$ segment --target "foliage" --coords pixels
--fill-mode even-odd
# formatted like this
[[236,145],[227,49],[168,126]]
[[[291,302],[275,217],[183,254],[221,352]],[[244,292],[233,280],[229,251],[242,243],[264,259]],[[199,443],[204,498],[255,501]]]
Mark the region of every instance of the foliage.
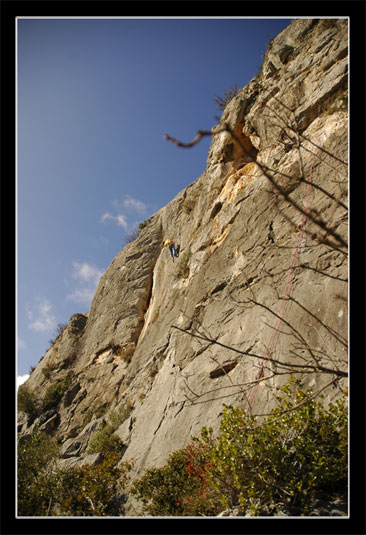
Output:
[[98,399],[93,402],[85,412],[83,419],[83,426],[87,425],[92,419],[94,415],[96,418],[100,418],[105,415],[108,409],[108,404],[104,403],[103,403]]
[[302,383],[292,377],[276,397],[277,405],[262,421],[250,416],[241,408],[224,406],[219,435],[214,439],[212,429],[202,428],[200,437],[194,437],[192,443],[186,448],[173,453],[163,468],[147,470],[140,480],[134,483],[134,493],[143,504],[146,511],[153,515],[182,515],[209,514],[216,515],[224,508],[238,506],[242,514],[268,514],[278,505],[297,506],[301,514],[308,514],[311,497],[318,490],[325,489],[330,492],[339,485],[344,485],[347,477],[347,408],[343,399],[325,409],[320,401],[314,401],[311,390],[304,391]]
[[42,372],[47,379],[49,379],[51,377],[52,367],[49,363],[42,368]]
[[138,227],[140,230],[144,229],[147,225],[151,223],[151,218],[148,219],[143,222],[140,222],[138,226]]
[[39,516],[46,515],[55,490],[56,480],[55,476],[50,468],[50,464],[56,459],[57,445],[55,440],[44,433],[37,430],[30,435],[18,439],[18,455],[17,459],[18,463],[17,482],[18,514],[22,516],[31,516],[35,515]]
[[66,323],[58,323],[55,329],[54,334],[54,338],[50,339],[49,342],[50,345],[53,345],[59,336],[63,333],[66,328],[68,324]]
[[[169,456],[167,464],[161,468],[153,468],[146,470],[143,476],[134,482],[131,491],[134,496],[143,503],[144,512],[150,515],[157,516],[174,516],[204,514],[208,514],[212,507],[206,498],[204,493],[205,489],[200,476],[194,472],[190,451],[189,447],[174,452]],[[191,466],[192,472],[187,472]],[[202,468],[204,465],[204,460],[202,460]]]
[[240,92],[236,83],[234,86],[226,90],[223,97],[219,96],[215,96],[214,101],[217,105],[220,111],[224,111],[224,110],[229,102]]
[[114,454],[106,455],[100,464],[92,466],[86,465],[80,467],[58,468],[56,464],[58,457],[58,447],[57,442],[46,434],[36,430],[30,436],[19,438],[18,443],[18,515],[23,516],[103,516],[119,514],[119,495],[127,481],[131,464],[123,463],[121,467],[116,468],[120,457]]
[[157,362],[154,362],[152,366],[150,367],[149,372],[149,376],[152,378],[156,376],[159,370],[159,367]]
[[136,348],[135,345],[131,345],[124,348],[119,348],[118,353],[117,353],[121,360],[122,360],[128,364],[131,362],[133,354],[134,354]]
[[30,388],[25,383],[19,386],[17,394],[17,402],[18,410],[22,411],[22,412],[26,413],[30,421],[32,421],[39,415],[40,409],[38,401],[35,395]]
[[59,490],[58,498],[62,516],[108,516],[119,515],[119,508],[117,491],[121,491],[128,478],[127,474],[131,466],[125,463],[122,468],[117,468],[118,456],[110,455],[103,460],[100,464],[92,466],[88,465],[71,469],[63,469],[58,472],[59,482],[58,486]]
[[188,197],[184,202],[182,206],[183,211],[188,215],[191,213],[194,208],[196,204],[196,199],[193,197]]
[[69,387],[70,386],[70,382],[68,378],[66,378],[50,386],[46,391],[45,397],[44,397],[42,405],[42,412],[56,407],[61,400],[64,394]]
[[118,436],[113,434],[115,427],[110,424],[105,424],[101,430],[96,433],[89,443],[88,450],[89,453],[96,453],[101,452],[105,454],[112,454],[117,456],[121,456],[125,449],[124,445]]
[[[221,495],[221,501],[224,506],[240,505],[243,511],[258,514],[260,510],[274,503],[288,503],[300,505],[304,514],[308,511],[309,497],[314,489],[325,488],[330,489],[347,476],[347,413],[344,401],[340,401],[333,405],[326,411],[320,402],[311,398],[311,390],[303,392],[301,382],[291,377],[277,397],[277,405],[263,422],[259,423],[256,418],[248,416],[243,409],[225,406],[220,427],[220,434],[210,450],[210,459],[212,463],[212,483]],[[201,435],[203,443],[207,444],[211,439],[210,434],[205,428]]]
[[187,278],[189,275],[190,270],[189,267],[189,261],[191,257],[191,251],[192,250],[188,249],[182,254],[177,266],[175,273],[175,278],[178,280]]
[[110,413],[109,418],[110,423],[113,430],[114,431],[128,418],[134,407],[133,406],[132,402],[128,399],[126,402],[126,404]]
[[190,191],[190,192],[184,199],[182,203],[182,209],[187,215],[191,215],[190,214],[196,205],[199,198],[200,192],[197,188],[196,186],[194,189]]

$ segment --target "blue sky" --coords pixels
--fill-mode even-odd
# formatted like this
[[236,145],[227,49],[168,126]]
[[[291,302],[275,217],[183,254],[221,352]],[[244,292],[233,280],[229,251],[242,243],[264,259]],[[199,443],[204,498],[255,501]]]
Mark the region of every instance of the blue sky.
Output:
[[181,190],[200,176],[205,168],[210,141],[207,137],[191,150],[179,149],[162,138],[165,133],[185,141],[191,140],[198,129],[211,129],[220,113],[214,99],[236,84],[242,88],[258,73],[267,42],[290,24],[291,19],[142,19],[76,19],[18,18],[17,23],[17,375],[25,377],[44,354],[58,324],[67,322],[73,313],[88,311],[100,277],[124,245],[124,240],[129,232],[170,201]]

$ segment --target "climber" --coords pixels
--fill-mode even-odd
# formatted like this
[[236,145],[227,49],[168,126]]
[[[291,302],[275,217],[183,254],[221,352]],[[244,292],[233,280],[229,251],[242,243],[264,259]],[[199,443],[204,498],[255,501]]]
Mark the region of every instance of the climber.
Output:
[[172,240],[168,239],[164,242],[164,247],[169,247],[169,249],[174,263],[174,258],[179,256],[180,246],[181,245],[175,246],[175,244]]

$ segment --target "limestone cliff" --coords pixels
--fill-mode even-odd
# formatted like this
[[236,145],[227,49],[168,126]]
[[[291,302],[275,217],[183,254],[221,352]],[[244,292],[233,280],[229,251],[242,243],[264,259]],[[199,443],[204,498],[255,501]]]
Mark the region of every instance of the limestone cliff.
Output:
[[[125,246],[102,276],[88,314],[75,314],[32,373],[26,384],[42,400],[48,387],[68,378],[67,388],[57,406],[45,412],[31,424],[21,412],[18,428],[25,435],[37,424],[60,439],[65,466],[83,462],[91,438],[113,410],[124,409],[126,418],[115,432],[125,444],[124,460],[135,458],[134,477],[147,467],[163,465],[171,451],[182,447],[205,425],[218,426],[222,403],[244,405],[257,414],[268,412],[273,390],[287,380],[283,372],[295,370],[315,391],[333,383],[324,389],[325,403],[339,395],[339,385],[345,386],[347,367],[347,290],[348,112],[348,20],[337,19],[311,20],[295,20],[268,45],[261,72],[226,105],[220,124],[214,127],[205,172],[154,215],[135,241]],[[180,257],[173,262],[163,243],[168,237],[181,245]],[[138,514],[137,504],[126,505],[128,514]]]

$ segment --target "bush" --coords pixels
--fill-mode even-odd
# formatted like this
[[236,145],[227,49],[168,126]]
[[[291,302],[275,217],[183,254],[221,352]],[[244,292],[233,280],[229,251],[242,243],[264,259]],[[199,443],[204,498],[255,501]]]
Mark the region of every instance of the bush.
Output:
[[120,514],[120,493],[123,489],[128,479],[128,475],[131,465],[125,462],[120,468],[116,466],[120,458],[113,454],[107,454],[100,464],[93,466],[87,465],[79,467],[60,469],[55,465],[58,458],[58,446],[55,440],[36,429],[30,436],[18,439],[18,515],[23,516],[107,516]]
[[128,399],[125,405],[117,410],[114,411],[110,413],[109,418],[110,424],[113,430],[113,432],[128,418],[134,407],[133,406],[132,402]]
[[161,468],[153,468],[146,470],[143,476],[133,484],[131,492],[139,500],[143,502],[143,509],[145,513],[155,516],[174,516],[204,514],[209,514],[212,510],[212,506],[206,498],[204,491],[204,487],[200,478],[194,474],[188,472],[192,460],[190,456],[190,452],[189,447],[173,452],[169,457],[167,464]]
[[134,354],[136,347],[135,345],[131,345],[124,348],[119,348],[117,354],[120,358],[122,360],[128,364],[131,362],[133,354]]
[[229,102],[240,92],[236,83],[234,86],[226,90],[223,97],[217,96],[215,96],[214,101],[217,105],[220,111],[224,111],[224,110]]
[[22,516],[31,516],[35,515],[39,516],[46,515],[51,501],[56,483],[56,479],[50,468],[50,464],[55,460],[57,453],[57,444],[55,440],[44,433],[37,430],[30,435],[18,439],[17,464],[17,482],[18,514]]
[[344,111],[348,109],[348,94],[346,91],[342,91],[342,92],[338,94],[336,98],[329,103],[327,103],[327,105],[326,109],[322,112],[320,116],[322,117],[330,115],[338,111]]
[[51,385],[46,391],[45,397],[44,397],[42,405],[42,412],[46,411],[55,407],[56,407],[61,400],[64,394],[69,387],[70,386],[70,382],[68,378],[63,379],[65,380],[60,381],[55,384]]
[[263,421],[247,415],[244,409],[224,406],[218,438],[213,437],[212,429],[202,428],[200,437],[194,437],[192,443],[186,448],[173,453],[163,468],[147,470],[140,480],[134,483],[133,492],[143,504],[144,510],[153,515],[184,515],[205,514],[218,515],[223,508],[238,507],[241,514],[268,515],[278,506],[296,506],[300,514],[308,514],[312,498],[317,491],[325,489],[329,492],[347,484],[347,411],[344,398],[325,410],[320,401],[314,401],[311,390],[304,392],[301,383],[292,378],[276,397],[277,405]]
[[128,479],[127,475],[132,465],[125,463],[118,469],[116,465],[120,458],[113,455],[109,455],[99,464],[94,466],[86,465],[77,468],[60,470],[58,473],[59,480],[57,497],[59,502],[59,516],[118,516],[121,514],[120,507],[120,500],[117,493],[122,490]]
[[68,324],[66,323],[59,323],[56,327],[54,333],[54,338],[50,339],[49,342],[50,346],[54,344],[58,337],[61,336],[61,335],[67,327]]
[[178,280],[187,278],[189,275],[190,270],[189,267],[189,261],[191,257],[191,249],[187,249],[181,256],[178,262],[178,264],[175,273],[175,278]]
[[151,223],[151,218],[148,219],[143,222],[140,222],[138,226],[139,230],[140,230],[144,229],[147,225]]
[[88,448],[88,453],[97,453],[101,452],[105,454],[112,454],[119,457],[124,453],[125,447],[123,443],[118,436],[113,434],[115,429],[113,425],[107,424],[100,430],[96,433],[94,437],[90,440]]
[[46,364],[42,369],[42,372],[47,379],[50,379],[52,370],[52,366],[50,364]]
[[[255,418],[249,417],[243,409],[224,406],[218,439],[212,442],[211,433],[204,428],[201,436],[202,444],[212,444],[210,451],[210,460],[212,464],[211,481],[214,487],[221,495],[222,506],[229,507],[239,504],[243,513],[259,514],[275,504],[285,504],[298,505],[303,515],[308,512],[310,495],[317,489],[325,488],[329,491],[347,477],[347,411],[343,400],[329,406],[326,412],[321,403],[313,400],[311,390],[304,392],[301,383],[292,378],[276,397],[278,406],[261,423]],[[296,391],[293,398],[291,394],[294,387]]]
[[194,190],[190,190],[189,194],[185,197],[182,203],[182,210],[188,215],[190,215],[197,203],[200,195],[200,191],[199,191],[196,186]]
[[17,403],[18,409],[28,415],[30,421],[32,421],[39,415],[40,409],[38,401],[35,395],[25,383],[19,386],[17,394]]

